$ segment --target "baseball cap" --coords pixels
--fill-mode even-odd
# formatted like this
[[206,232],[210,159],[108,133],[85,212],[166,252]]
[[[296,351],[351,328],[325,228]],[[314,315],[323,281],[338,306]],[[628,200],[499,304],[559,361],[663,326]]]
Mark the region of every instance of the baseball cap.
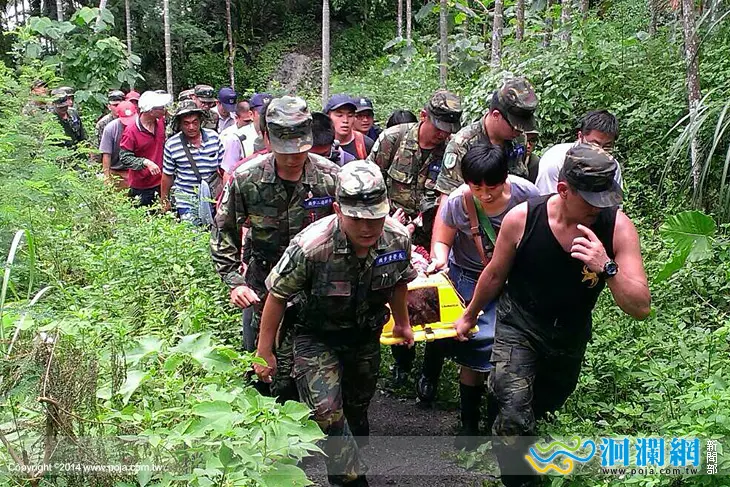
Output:
[[266,113],[266,123],[272,151],[283,154],[296,154],[308,151],[312,146],[313,139],[312,134],[312,117],[305,101],[299,97],[284,96],[280,98],[275,98],[269,103]]
[[120,90],[111,90],[108,94],[108,101],[111,102],[120,102],[125,100],[125,94]]
[[531,132],[537,130],[537,125],[534,117],[534,113],[538,104],[538,100],[533,87],[525,78],[508,78],[502,86],[495,94],[499,111],[507,120],[513,128],[523,132]]
[[228,112],[235,112],[236,105],[237,99],[237,94],[232,88],[228,87],[224,87],[219,90],[218,95],[218,100]]
[[356,108],[355,112],[360,113],[364,111],[370,111],[374,112],[373,104],[371,100],[367,98],[362,97],[354,99],[356,103]]
[[357,107],[356,103],[349,95],[343,94],[335,94],[328,100],[323,110],[327,114],[332,111],[342,107],[346,105],[350,105],[354,111]]
[[129,101],[124,101],[115,106],[115,111],[122,124],[122,125],[126,126],[132,124],[136,118],[137,114],[137,108],[133,102]]
[[457,95],[445,90],[437,90],[430,99],[426,107],[430,119],[434,126],[440,130],[451,133],[455,133],[459,131],[461,127],[460,121],[462,113],[460,99]]
[[260,112],[263,107],[273,99],[273,95],[266,93],[254,93],[250,99],[249,102],[251,109]]
[[147,112],[158,107],[164,107],[172,102],[172,96],[166,93],[158,93],[155,91],[145,91],[140,97],[138,105],[140,113]]
[[197,98],[201,101],[207,103],[215,103],[216,99],[215,91],[212,86],[206,85],[196,85],[194,88],[194,93]]
[[338,180],[336,188],[336,199],[340,206],[342,212],[345,216],[368,219],[377,219],[385,217],[390,213],[390,207],[387,194],[387,188],[380,169],[376,164],[361,160],[356,160],[344,165],[338,174]]
[[130,101],[137,100],[137,102],[140,98],[140,93],[134,90],[133,90],[126,94],[125,99],[125,100]]
[[621,204],[623,197],[623,191],[615,180],[615,176],[618,166],[616,160],[607,152],[597,145],[583,143],[575,146],[567,152],[559,179],[565,179],[583,198],[586,202],[595,207],[601,208],[612,207]]

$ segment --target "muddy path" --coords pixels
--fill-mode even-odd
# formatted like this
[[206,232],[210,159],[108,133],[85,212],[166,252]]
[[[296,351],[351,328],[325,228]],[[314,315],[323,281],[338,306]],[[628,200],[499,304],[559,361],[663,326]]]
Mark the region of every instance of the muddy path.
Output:
[[[406,486],[431,487],[496,485],[494,476],[464,468],[463,454],[459,454],[452,444],[459,424],[458,410],[443,407],[423,408],[415,399],[399,397],[378,389],[371,403],[369,414],[371,429],[370,444],[361,450],[369,468],[368,477],[369,486]],[[316,485],[324,487],[328,486],[323,458],[316,458],[309,462],[305,468],[308,476]]]

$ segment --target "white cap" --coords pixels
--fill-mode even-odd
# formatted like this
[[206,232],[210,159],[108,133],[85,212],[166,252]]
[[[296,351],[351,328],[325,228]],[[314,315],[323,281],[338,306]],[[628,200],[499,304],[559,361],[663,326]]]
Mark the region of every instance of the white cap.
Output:
[[146,91],[140,96],[138,104],[140,113],[149,111],[158,107],[164,107],[172,103],[172,96],[166,93],[158,93],[154,91]]

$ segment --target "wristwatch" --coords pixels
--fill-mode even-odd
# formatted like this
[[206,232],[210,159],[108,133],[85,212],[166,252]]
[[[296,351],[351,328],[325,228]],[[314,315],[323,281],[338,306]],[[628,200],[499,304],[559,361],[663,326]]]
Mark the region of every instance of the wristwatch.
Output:
[[604,264],[603,271],[599,275],[599,277],[605,280],[615,276],[618,272],[619,268],[617,262],[610,260]]

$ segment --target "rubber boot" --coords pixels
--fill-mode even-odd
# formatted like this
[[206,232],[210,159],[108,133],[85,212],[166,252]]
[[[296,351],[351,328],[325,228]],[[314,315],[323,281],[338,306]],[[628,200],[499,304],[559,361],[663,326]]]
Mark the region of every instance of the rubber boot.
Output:
[[394,359],[394,365],[392,371],[391,387],[396,388],[402,387],[407,383],[409,374],[410,374],[416,354],[416,348],[414,347],[409,348],[404,346],[395,346],[391,346],[391,352]]
[[416,392],[419,399],[424,406],[430,406],[435,400],[437,396],[438,382],[441,373],[445,358],[439,343],[435,342],[428,342],[425,347],[423,363],[421,375],[416,384]]
[[476,450],[479,445],[479,427],[481,416],[480,409],[484,386],[470,386],[460,383],[460,401],[461,427],[454,443],[455,448],[470,451]]

